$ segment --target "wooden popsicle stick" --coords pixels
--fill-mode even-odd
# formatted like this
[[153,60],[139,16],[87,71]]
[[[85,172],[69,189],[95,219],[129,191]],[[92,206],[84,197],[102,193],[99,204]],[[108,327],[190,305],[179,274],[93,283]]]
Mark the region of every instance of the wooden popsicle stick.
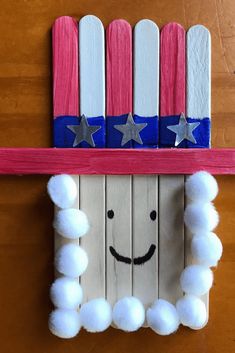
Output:
[[[53,25],[52,34],[53,60],[53,103],[54,119],[60,116],[68,115],[69,116],[78,116],[79,112],[79,97],[78,74],[78,26],[76,20],[68,16],[64,16],[57,19]],[[62,245],[69,242],[79,243],[78,240],[71,241],[66,239],[55,232],[54,238],[55,240],[55,251]],[[77,185],[79,195],[79,177],[74,176],[74,179]],[[74,204],[74,207],[79,208],[79,200],[77,199]],[[57,211],[57,207],[55,207],[55,212]],[[57,272],[55,276],[59,276]]]
[[53,26],[52,31],[53,62],[53,106],[54,118],[65,115],[75,116],[79,114],[78,81],[78,26],[76,20],[68,16],[64,16],[56,19]]
[[111,175],[146,175],[157,174],[161,175],[170,174],[192,174],[200,170],[205,170],[214,175],[235,175],[235,148],[218,148],[208,149],[204,148],[176,149],[115,149],[102,148],[100,149],[50,148],[0,148],[0,174],[5,175],[37,175],[69,174],[96,175],[104,174]]
[[[159,176],[159,297],[168,300],[174,304],[178,298],[183,295],[179,282],[180,275],[184,267],[184,176],[173,175]],[[185,113],[185,31],[179,24],[173,23],[169,23],[161,30],[160,71],[160,119],[164,119],[165,116],[182,114],[181,112]]]
[[[206,117],[211,119],[211,40],[209,31],[203,25],[195,25],[188,30],[187,35],[187,94],[186,98],[187,116],[193,118],[202,119]],[[185,264],[186,266],[192,263],[191,248],[190,250],[192,236],[189,231],[185,228],[185,236],[186,240],[185,251]],[[207,308],[207,315],[209,319],[209,293],[201,297]]]
[[[90,230],[80,241],[81,246],[86,250],[89,260],[89,265],[86,271],[81,277],[81,283],[83,290],[83,301],[85,302],[93,298],[100,297],[105,297],[105,176],[80,176],[80,208],[87,214],[90,224]],[[96,16],[89,15],[82,18],[79,23],[79,60],[80,82],[80,114],[89,117],[105,116],[105,62],[104,39],[104,29],[100,20]]]
[[[152,245],[156,246],[155,252],[151,259],[143,264],[133,266],[133,295],[140,299],[146,308],[150,306],[158,296],[158,176],[154,175],[133,175],[133,258],[137,258],[146,254]],[[145,117],[152,117],[159,114],[159,30],[155,23],[149,20],[142,20],[137,23],[134,30],[134,95],[133,110],[134,114]],[[157,215],[155,220],[155,214]]]
[[[114,248],[116,252],[125,257],[132,258],[132,176],[106,176],[106,209],[107,213],[106,230],[106,257],[107,271],[106,286],[107,290],[106,295],[107,299],[111,305],[121,298],[132,294],[132,264],[121,262],[116,260],[110,251],[110,245]],[[107,119],[112,119],[112,116],[127,114],[132,111],[132,32],[131,27],[125,20],[115,20],[108,25],[106,33],[107,63],[107,97],[107,107],[106,111],[107,115]]]

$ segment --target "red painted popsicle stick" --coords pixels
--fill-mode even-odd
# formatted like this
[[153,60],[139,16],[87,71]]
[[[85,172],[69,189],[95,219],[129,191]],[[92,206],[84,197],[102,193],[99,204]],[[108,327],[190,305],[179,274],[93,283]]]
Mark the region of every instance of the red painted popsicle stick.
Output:
[[132,30],[130,24],[123,20],[114,20],[109,25],[106,32],[107,48],[107,111],[107,115],[119,115],[126,114],[132,111],[132,39]]
[[185,82],[186,78],[185,73],[185,31],[182,26],[176,23],[169,23],[162,28],[161,33],[161,41],[160,60],[161,64],[160,71],[160,116],[178,115],[182,112],[185,112]]
[[65,173],[70,174],[101,174],[121,174],[188,174],[192,174],[200,170],[205,170],[213,174],[225,174],[230,175],[235,174],[235,149],[148,149],[144,150],[136,149],[91,149],[67,148],[0,148],[0,174],[9,174],[13,175],[22,174],[61,174]]
[[54,24],[52,31],[53,53],[53,95],[54,117],[65,115],[71,115],[75,116],[79,114],[79,96],[78,73],[78,25],[75,19],[67,16],[64,16],[57,19]]

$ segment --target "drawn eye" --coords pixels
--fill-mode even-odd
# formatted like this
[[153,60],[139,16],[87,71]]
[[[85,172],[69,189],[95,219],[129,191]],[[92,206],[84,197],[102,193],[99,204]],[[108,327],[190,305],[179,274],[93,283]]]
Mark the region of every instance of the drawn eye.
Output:
[[107,213],[107,215],[109,219],[113,219],[114,217],[114,211],[112,210],[108,210]]
[[157,216],[157,214],[155,210],[152,210],[150,213],[150,219],[153,221],[155,221]]

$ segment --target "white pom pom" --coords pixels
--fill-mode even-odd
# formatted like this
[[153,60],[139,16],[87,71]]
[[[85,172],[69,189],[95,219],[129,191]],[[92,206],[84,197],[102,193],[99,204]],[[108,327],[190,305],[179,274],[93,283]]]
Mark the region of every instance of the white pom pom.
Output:
[[53,303],[56,307],[64,309],[77,309],[79,305],[82,301],[82,289],[80,285],[77,280],[67,277],[62,277],[57,279],[56,279],[52,285],[50,291],[50,296]]
[[217,196],[218,192],[218,185],[216,179],[210,174],[204,171],[200,171],[190,176],[186,182],[185,189],[186,187],[186,193],[187,197],[194,201],[198,201],[207,202],[211,201]]
[[107,329],[110,325],[112,321],[112,309],[110,304],[103,298],[98,298],[90,301],[82,305],[80,312],[81,321],[82,325],[87,331],[92,332],[101,332]]
[[63,174],[64,175],[58,175],[51,177],[48,183],[47,187],[48,193],[52,201],[59,207],[63,209],[66,208],[73,206],[77,196],[77,187],[75,182],[71,176]]
[[117,327],[125,331],[126,331],[130,332],[135,331],[143,325],[145,318],[145,310],[143,304],[137,298],[133,297],[126,297],[121,299],[114,305],[113,312],[113,320]]
[[57,252],[55,256],[55,265],[57,270],[61,273],[67,276],[76,278],[80,276],[86,270],[88,263],[88,258],[86,252],[79,246],[71,243],[69,244],[63,245]]
[[213,275],[212,271],[208,267],[201,265],[190,265],[185,268],[181,274],[180,278],[180,282],[182,290],[186,293],[200,296],[208,292],[210,289],[212,285],[213,281]]
[[55,219],[53,225],[56,231],[60,234],[66,238],[71,239],[76,239],[82,236],[87,233],[89,229],[89,225],[87,217],[85,213],[80,210],[69,208],[70,209],[60,210],[56,213]]
[[193,236],[191,244],[191,249],[193,257],[195,258],[197,262],[201,264],[209,267],[216,266],[220,258],[221,258],[223,249],[222,244],[220,240],[217,236],[216,234],[208,232],[197,234]]
[[214,207],[212,203],[205,203],[198,202],[190,204],[186,207],[184,217],[185,223],[189,230],[193,233],[197,233],[203,231],[211,231],[217,226],[219,221],[219,217],[217,212]]
[[154,303],[151,308],[148,309],[146,314],[147,318],[148,325],[157,333],[161,335],[168,335],[176,331],[177,330],[180,323],[179,318],[179,316],[176,309],[174,305],[167,301],[162,299],[157,299]]
[[185,295],[185,296],[179,299],[176,304],[176,308],[181,322],[184,326],[187,326],[193,329],[199,329],[203,327],[206,323],[207,321],[207,313],[205,305],[202,300],[195,296],[191,295]]
[[81,327],[80,318],[78,312],[74,310],[61,309],[57,309],[51,312],[49,319],[49,328],[52,333],[57,336],[61,338],[71,338],[77,335]]

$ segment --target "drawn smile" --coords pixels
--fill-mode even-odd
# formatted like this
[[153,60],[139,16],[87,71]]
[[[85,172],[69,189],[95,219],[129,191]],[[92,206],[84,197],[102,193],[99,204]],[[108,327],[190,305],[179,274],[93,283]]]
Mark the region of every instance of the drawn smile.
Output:
[[123,262],[127,264],[131,264],[133,262],[134,265],[141,265],[151,259],[155,251],[156,247],[156,245],[152,244],[151,245],[147,253],[143,256],[134,258],[133,261],[131,258],[120,255],[111,245],[109,248],[109,249],[111,253],[117,261]]

